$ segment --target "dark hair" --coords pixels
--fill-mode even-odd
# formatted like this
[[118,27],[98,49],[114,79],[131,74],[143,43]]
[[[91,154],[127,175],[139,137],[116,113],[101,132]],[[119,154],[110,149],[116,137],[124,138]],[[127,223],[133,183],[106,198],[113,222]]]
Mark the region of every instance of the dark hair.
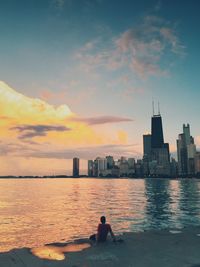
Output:
[[103,222],[103,225],[106,221],[106,217],[105,216],[101,216],[100,220],[102,224]]

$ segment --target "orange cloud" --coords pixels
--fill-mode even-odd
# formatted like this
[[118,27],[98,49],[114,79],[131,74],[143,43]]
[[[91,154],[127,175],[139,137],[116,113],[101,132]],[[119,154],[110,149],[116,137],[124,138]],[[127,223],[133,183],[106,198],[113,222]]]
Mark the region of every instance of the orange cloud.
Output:
[[124,140],[120,137],[115,139],[104,132],[96,132],[91,125],[110,123],[128,122],[132,119],[112,116],[106,116],[86,118],[81,118],[74,114],[67,105],[62,105],[55,107],[42,100],[30,98],[20,94],[3,82],[0,82],[0,107],[1,105],[0,115],[3,119],[1,122],[2,130],[0,134],[0,137],[10,137],[18,139],[33,139],[39,143],[48,142],[55,144],[60,144],[72,147],[77,147],[81,145],[101,145],[111,143],[118,143]]

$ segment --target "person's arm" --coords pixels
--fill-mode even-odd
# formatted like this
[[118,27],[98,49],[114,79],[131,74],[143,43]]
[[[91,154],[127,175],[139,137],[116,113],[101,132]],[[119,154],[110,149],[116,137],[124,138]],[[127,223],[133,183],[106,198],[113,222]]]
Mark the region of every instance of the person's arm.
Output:
[[116,242],[116,239],[111,227],[111,225],[109,231],[114,242],[115,240]]
[[100,224],[99,223],[97,230],[96,239],[97,243],[99,239],[100,228]]

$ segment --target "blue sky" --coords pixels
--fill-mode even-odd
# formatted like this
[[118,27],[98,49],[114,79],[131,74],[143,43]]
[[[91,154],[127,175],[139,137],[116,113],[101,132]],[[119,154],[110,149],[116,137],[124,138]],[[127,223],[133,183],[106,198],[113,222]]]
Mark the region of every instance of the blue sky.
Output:
[[182,130],[182,123],[190,123],[192,134],[195,138],[198,147],[200,147],[200,128],[199,121],[200,107],[199,103],[200,95],[199,85],[200,81],[200,64],[198,59],[200,43],[199,27],[200,23],[199,15],[200,5],[199,0],[183,1],[144,1],[68,0],[29,1],[15,0],[1,1],[0,22],[1,41],[0,46],[0,79],[18,92],[30,98],[38,98],[52,105],[58,106],[65,104],[78,116],[82,118],[91,118],[103,116],[113,116],[132,120],[93,126],[95,131],[104,133],[111,136],[120,131],[126,132],[127,138],[127,144],[133,144],[137,147],[132,156],[140,156],[142,152],[142,134],[150,130],[150,118],[152,114],[152,98],[155,102],[159,101],[163,118],[165,141],[170,143],[172,153],[175,149],[177,136]]

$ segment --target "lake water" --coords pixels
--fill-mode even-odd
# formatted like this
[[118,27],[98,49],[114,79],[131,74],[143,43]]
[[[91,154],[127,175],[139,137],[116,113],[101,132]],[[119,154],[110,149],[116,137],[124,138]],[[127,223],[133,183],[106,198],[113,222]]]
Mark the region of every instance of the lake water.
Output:
[[89,178],[87,179],[0,179],[0,251],[4,251],[9,250],[15,247],[32,247],[54,242],[63,242],[86,237],[95,232],[101,215],[106,215],[108,222],[111,222],[114,233],[120,233],[128,231],[140,231],[152,229],[158,229],[171,228],[169,229],[181,228],[185,226],[200,225],[200,180],[192,179],[175,180],[163,179],[95,179]]

